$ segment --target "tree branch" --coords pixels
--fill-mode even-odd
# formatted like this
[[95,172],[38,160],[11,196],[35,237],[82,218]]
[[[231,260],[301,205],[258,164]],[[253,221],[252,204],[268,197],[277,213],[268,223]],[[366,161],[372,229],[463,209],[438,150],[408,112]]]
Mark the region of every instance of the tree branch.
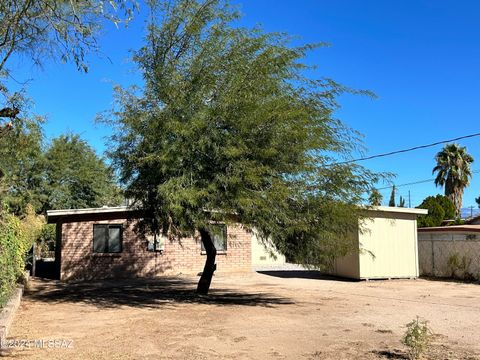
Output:
[[14,118],[18,115],[20,111],[16,108],[14,107],[12,108],[6,107],[2,109],[0,109],[0,117],[5,117],[13,119]]

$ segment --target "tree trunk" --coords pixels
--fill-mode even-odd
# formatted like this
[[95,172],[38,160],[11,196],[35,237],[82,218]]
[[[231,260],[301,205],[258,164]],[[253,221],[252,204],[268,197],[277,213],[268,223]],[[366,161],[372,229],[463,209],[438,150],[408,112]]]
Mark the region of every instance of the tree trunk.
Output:
[[206,253],[206,259],[205,266],[197,286],[197,293],[200,294],[208,294],[208,293],[213,275],[216,269],[215,259],[216,257],[216,250],[211,237],[209,233],[206,229],[200,229],[201,240],[204,246]]

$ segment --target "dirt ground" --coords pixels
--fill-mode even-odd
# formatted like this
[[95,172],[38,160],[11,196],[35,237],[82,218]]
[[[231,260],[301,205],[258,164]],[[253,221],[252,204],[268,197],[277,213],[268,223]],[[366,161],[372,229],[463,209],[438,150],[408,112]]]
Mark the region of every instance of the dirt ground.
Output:
[[[436,336],[427,356],[431,359],[480,359],[480,285],[423,280],[406,280],[351,282],[325,278],[313,272],[290,271],[215,276],[210,296],[200,297],[194,295],[196,278],[185,277],[146,281],[125,281],[67,285],[50,281],[34,280],[23,300],[9,335],[10,345],[26,340],[44,339],[44,343],[8,349],[5,357],[16,359],[256,359],[351,359],[406,358],[405,348],[399,343],[406,324],[417,316],[427,319]],[[47,340],[62,340],[53,343]]]

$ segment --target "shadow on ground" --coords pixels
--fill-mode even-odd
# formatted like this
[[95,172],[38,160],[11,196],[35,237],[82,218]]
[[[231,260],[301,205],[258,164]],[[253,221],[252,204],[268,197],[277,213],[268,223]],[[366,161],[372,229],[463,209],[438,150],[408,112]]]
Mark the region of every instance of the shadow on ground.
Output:
[[255,306],[274,307],[278,305],[295,304],[291,299],[276,296],[266,293],[253,293],[227,289],[217,289],[213,286],[208,295],[199,295],[195,293],[197,283],[179,278],[143,279],[71,283],[63,283],[58,281],[37,279],[31,289],[27,291],[26,295],[29,299],[52,303],[71,302],[86,303],[102,308],[113,308],[121,306],[144,307],[155,307],[163,305],[174,305],[187,303],[228,306]]
[[372,353],[380,357],[380,358],[391,359],[403,359],[407,360],[409,359],[408,355],[400,350],[383,350],[381,351],[373,351]]
[[460,279],[449,277],[437,277],[422,275],[420,278],[424,280],[435,282],[451,283],[462,284],[480,284],[480,280],[474,279]]
[[343,282],[358,282],[358,280],[338,277],[334,276],[328,275],[319,271],[311,270],[258,270],[257,273],[275,277],[284,278],[295,278],[308,279],[327,280],[331,280]]

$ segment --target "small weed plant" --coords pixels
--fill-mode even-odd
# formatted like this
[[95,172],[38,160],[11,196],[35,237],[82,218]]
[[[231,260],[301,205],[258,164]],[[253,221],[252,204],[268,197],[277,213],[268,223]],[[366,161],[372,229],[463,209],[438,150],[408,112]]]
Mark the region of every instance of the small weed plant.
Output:
[[420,359],[427,349],[432,338],[433,333],[429,327],[427,321],[420,319],[417,315],[417,318],[411,322],[406,325],[407,329],[402,339],[403,344],[408,347],[409,358],[413,360]]

